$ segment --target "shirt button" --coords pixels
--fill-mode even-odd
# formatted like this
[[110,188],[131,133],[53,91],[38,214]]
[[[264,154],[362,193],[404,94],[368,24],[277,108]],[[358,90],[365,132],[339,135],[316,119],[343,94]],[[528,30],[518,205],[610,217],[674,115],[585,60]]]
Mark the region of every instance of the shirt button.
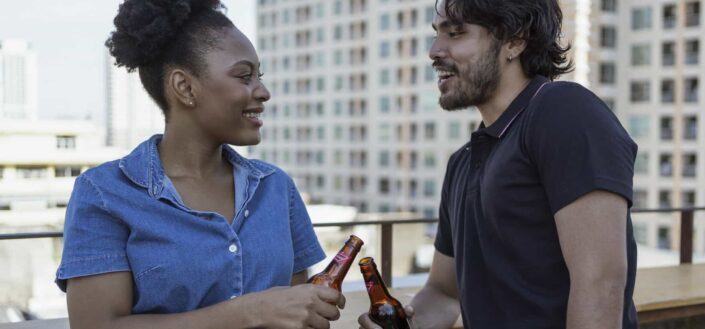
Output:
[[238,250],[238,248],[236,244],[231,244],[229,247],[229,251],[232,253],[236,253]]
[[246,209],[244,213],[244,217],[245,215],[246,219],[249,215],[249,210]]

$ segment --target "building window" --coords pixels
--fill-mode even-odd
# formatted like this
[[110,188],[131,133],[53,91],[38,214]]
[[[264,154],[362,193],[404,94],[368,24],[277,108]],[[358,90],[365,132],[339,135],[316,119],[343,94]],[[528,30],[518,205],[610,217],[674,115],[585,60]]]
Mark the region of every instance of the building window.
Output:
[[431,24],[432,23],[436,13],[436,10],[434,6],[427,6],[425,10],[425,21],[427,24]]
[[379,192],[382,194],[389,194],[390,192],[390,183],[389,179],[385,178],[383,178],[379,180]]
[[435,123],[433,122],[426,122],[424,126],[424,136],[426,140],[431,140],[435,139]]
[[634,194],[634,202],[633,207],[637,209],[644,209],[648,207],[648,195],[647,191],[639,189],[635,189]]
[[615,83],[616,79],[616,71],[615,64],[612,62],[605,62],[600,64],[600,82],[604,84],[607,84],[612,85]]
[[630,87],[630,96],[631,102],[648,102],[650,99],[650,82],[646,81],[632,81]]
[[660,136],[661,140],[669,141],[673,139],[674,128],[673,127],[673,118],[669,116],[665,116],[660,119]]
[[691,178],[696,177],[697,167],[697,155],[693,153],[687,153],[689,154],[684,154],[683,165],[683,177],[689,177]]
[[659,226],[658,229],[658,238],[657,247],[660,249],[664,249],[668,250],[671,249],[670,227],[664,226]]
[[427,197],[431,197],[435,196],[435,181],[431,180],[425,180],[424,183],[424,196]]
[[690,2],[686,4],[686,27],[696,27],[700,25],[700,0],[696,1]]
[[456,122],[452,122],[450,123],[449,124],[449,138],[453,140],[461,138],[460,123]]
[[390,27],[390,22],[391,20],[389,14],[382,14],[384,15],[380,16],[380,29],[381,31],[385,31],[389,29]]
[[684,191],[682,195],[682,207],[687,208],[695,207],[696,205],[696,192],[694,191]]
[[650,29],[652,25],[652,11],[651,7],[639,7],[632,9],[632,29],[637,30]]
[[390,155],[388,151],[381,151],[379,154],[379,165],[384,168],[388,167],[390,163]]
[[386,58],[390,56],[391,47],[389,42],[388,41],[384,41],[380,43],[380,57],[382,58]]
[[616,48],[616,30],[614,27],[610,26],[602,26],[600,32],[600,43],[601,47],[606,48],[612,48],[610,49]]
[[382,113],[386,113],[390,112],[391,102],[390,98],[387,96],[382,96],[380,99],[380,112]]
[[55,177],[76,177],[80,175],[81,169],[79,166],[58,166],[56,167],[55,168]]
[[601,10],[605,12],[616,12],[617,10],[617,0],[602,0],[601,3]]
[[636,158],[635,165],[635,173],[642,174],[648,174],[649,164],[649,158],[648,153],[639,153]]
[[686,80],[685,78],[684,93],[685,93],[684,98],[685,102],[690,103],[697,103],[698,101],[698,88],[699,82],[698,78],[687,78]]
[[675,63],[675,43],[673,42],[664,42],[662,45],[662,66],[673,66]]
[[670,5],[665,5],[663,8],[663,28],[666,29],[671,29],[675,28],[677,21],[677,9],[676,5],[672,4],[668,4]]
[[42,179],[47,177],[47,167],[25,166],[16,167],[17,176],[21,179]]
[[0,180],[4,178],[4,166],[0,166]]
[[685,46],[686,48],[685,53],[686,59],[685,57],[686,63],[686,64],[690,65],[694,65],[699,63],[699,40],[697,39],[692,39],[694,40],[690,40],[686,41]]
[[636,66],[649,65],[651,62],[651,48],[649,44],[642,44],[638,45],[633,45],[631,51],[632,51],[631,58],[631,62],[632,66]]
[[685,117],[685,122],[684,139],[689,140],[697,140],[698,121],[696,116]]
[[667,80],[662,80],[661,85],[661,102],[666,104],[673,103],[675,99],[675,84],[674,80],[670,79],[665,79]]
[[673,173],[672,155],[670,154],[661,154],[660,157],[659,162],[659,166],[660,176],[665,177],[671,177]]
[[427,168],[435,168],[436,163],[436,159],[433,152],[426,152],[424,155],[424,166]]
[[648,226],[642,223],[636,223],[633,225],[635,241],[639,244],[646,245],[648,242]]
[[56,145],[57,149],[75,149],[76,147],[76,137],[74,136],[57,136],[56,139]]

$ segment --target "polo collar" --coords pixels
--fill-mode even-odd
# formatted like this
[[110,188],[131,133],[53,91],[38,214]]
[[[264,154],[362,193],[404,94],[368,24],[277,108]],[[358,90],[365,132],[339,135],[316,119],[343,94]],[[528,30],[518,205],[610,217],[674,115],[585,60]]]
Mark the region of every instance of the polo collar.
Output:
[[524,89],[512,102],[509,106],[492,125],[486,128],[484,122],[481,123],[479,129],[488,135],[498,139],[501,139],[511,125],[515,120],[523,111],[546,83],[551,81],[544,76],[536,75]]

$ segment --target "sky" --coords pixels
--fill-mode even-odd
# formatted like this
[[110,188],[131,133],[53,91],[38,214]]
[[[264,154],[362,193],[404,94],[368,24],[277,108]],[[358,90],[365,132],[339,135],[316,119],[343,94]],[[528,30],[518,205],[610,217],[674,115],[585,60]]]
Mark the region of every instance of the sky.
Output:
[[[84,118],[88,116],[100,120],[104,118],[105,104],[105,63],[107,52],[104,43],[113,29],[112,21],[122,0],[0,0],[0,40],[9,39],[22,39],[30,42],[38,58],[39,117],[43,119],[66,118]],[[256,15],[255,0],[221,0],[228,7],[228,16],[254,43],[256,30]]]

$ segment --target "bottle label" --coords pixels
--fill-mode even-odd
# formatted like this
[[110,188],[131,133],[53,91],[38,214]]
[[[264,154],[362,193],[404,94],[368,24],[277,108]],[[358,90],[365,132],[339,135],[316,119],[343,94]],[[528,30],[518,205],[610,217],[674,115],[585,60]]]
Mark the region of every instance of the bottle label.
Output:
[[339,253],[334,257],[334,261],[337,263],[342,265],[343,264],[349,259],[349,256],[347,254],[343,253]]

